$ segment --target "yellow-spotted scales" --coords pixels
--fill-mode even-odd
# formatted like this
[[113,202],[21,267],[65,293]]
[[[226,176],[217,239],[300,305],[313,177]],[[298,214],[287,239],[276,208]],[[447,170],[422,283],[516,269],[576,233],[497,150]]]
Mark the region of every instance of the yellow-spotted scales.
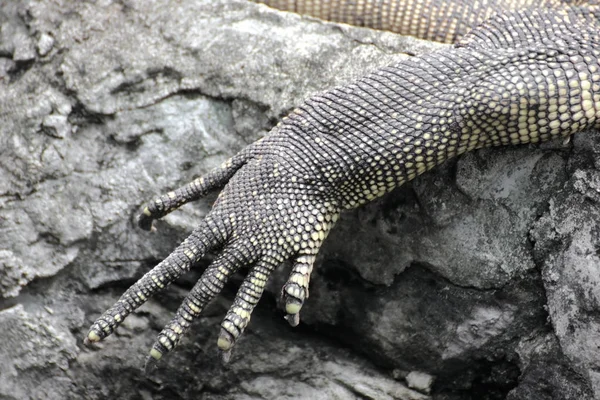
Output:
[[138,221],[142,229],[152,229],[152,221],[215,189],[223,188],[209,214],[178,248],[125,292],[122,297],[93,324],[85,340],[87,344],[106,338],[135,309],[191,268],[211,249],[220,249],[216,258],[204,272],[172,319],[160,333],[148,359],[153,362],[173,349],[210,300],[219,294],[229,277],[241,267],[250,266],[249,271],[221,325],[218,347],[227,361],[236,341],[243,332],[273,270],[285,261],[292,260],[293,269],[282,291],[288,322],[298,325],[300,308],[308,297],[309,281],[316,254],[342,211],[360,206],[386,193],[450,158],[477,148],[540,142],[559,137],[568,138],[571,134],[596,126],[600,112],[600,39],[595,6],[517,11],[498,14],[465,36],[453,47],[410,59],[378,70],[353,83],[312,97],[281,121],[266,137],[251,145],[208,174],[149,203]]

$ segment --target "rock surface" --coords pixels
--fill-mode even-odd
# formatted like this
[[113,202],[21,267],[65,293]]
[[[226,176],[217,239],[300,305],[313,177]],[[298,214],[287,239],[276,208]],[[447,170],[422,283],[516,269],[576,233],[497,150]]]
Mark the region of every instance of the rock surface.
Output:
[[581,134],[568,145],[483,150],[454,161],[375,202],[343,216],[321,252],[300,328],[289,329],[277,308],[278,294],[287,274],[285,266],[276,274],[229,366],[221,367],[216,356],[216,334],[239,279],[208,309],[182,344],[147,377],[140,369],[153,342],[199,274],[194,271],[127,319],[115,336],[91,350],[81,345],[88,326],[138,277],[169,253],[207,211],[211,198],[186,206],[159,222],[155,234],[142,232],[131,222],[143,202],[202,174],[266,132],[279,118],[312,93],[338,85],[378,67],[440,46],[387,33],[325,23],[276,11],[241,0],[0,1],[0,344],[0,398],[13,399],[352,399],[591,399],[600,397],[600,140],[594,132]]

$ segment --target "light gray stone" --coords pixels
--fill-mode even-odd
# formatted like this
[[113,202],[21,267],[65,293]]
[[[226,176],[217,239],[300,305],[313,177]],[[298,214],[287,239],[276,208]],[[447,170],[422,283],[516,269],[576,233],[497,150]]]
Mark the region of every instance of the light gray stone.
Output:
[[434,380],[434,377],[428,374],[418,371],[412,371],[405,377],[409,387],[417,390],[422,392],[429,393]]
[[45,33],[42,33],[39,38],[36,45],[38,54],[41,56],[44,56],[48,54],[52,49],[54,45],[54,39],[52,36]]
[[0,312],[0,357],[3,361],[0,365],[0,374],[2,378],[0,386],[0,397],[11,399],[42,398],[47,394],[44,387],[56,384],[60,385],[51,392],[60,394],[61,382],[69,382],[68,375],[69,363],[74,360],[78,352],[75,342],[75,338],[60,323],[56,324],[47,316],[47,312],[39,311],[34,314],[25,311],[25,307],[20,304]]

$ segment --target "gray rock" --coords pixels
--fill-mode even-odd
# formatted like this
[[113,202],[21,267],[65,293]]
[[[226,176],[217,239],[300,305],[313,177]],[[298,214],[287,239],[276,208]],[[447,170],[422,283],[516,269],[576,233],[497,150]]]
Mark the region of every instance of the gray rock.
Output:
[[275,305],[289,267],[278,270],[228,368],[220,367],[215,348],[218,326],[233,296],[235,284],[209,307],[180,346],[147,377],[139,370],[156,336],[199,275],[194,271],[128,318],[115,335],[91,350],[80,345],[88,327],[132,282],[170,252],[207,212],[214,196],[183,208],[158,222],[158,232],[148,234],[136,228],[133,219],[143,202],[201,175],[268,131],[275,122],[306,97],[413,54],[433,50],[439,46],[386,33],[320,22],[240,0],[87,2],[21,0],[0,5],[0,205],[0,339],[1,345],[0,397],[18,399],[139,399],[373,398],[378,399],[590,399],[598,395],[598,243],[600,143],[593,135],[582,135],[569,146],[485,150],[460,158],[373,203],[344,215],[320,254],[299,329],[289,329]]
[[48,54],[52,49],[54,45],[54,39],[52,36],[45,33],[42,33],[39,37],[39,38],[36,45],[37,51],[40,56],[44,56]]
[[548,310],[556,336],[564,353],[574,370],[578,372],[591,384],[596,398],[600,397],[600,376],[598,372],[600,356],[600,320],[596,317],[597,311],[600,307],[600,277],[599,273],[600,259],[600,214],[598,210],[600,203],[600,172],[597,168],[600,155],[600,142],[595,132],[582,135],[576,138],[569,170],[571,177],[566,184],[564,190],[557,192],[551,199],[549,208],[536,223],[532,231],[532,237],[535,242],[535,255],[542,266],[542,273],[548,300]]
[[418,371],[412,371],[405,377],[409,387],[418,390],[422,392],[429,393],[434,380],[432,376],[428,374]]
[[41,398],[58,398],[69,381],[68,376],[69,363],[74,360],[78,352],[73,335],[55,318],[48,318],[48,312],[40,311],[33,314],[26,312],[23,305],[17,305],[0,312],[0,328],[2,332],[2,345],[0,349],[0,357],[3,361],[0,365],[0,374],[2,381],[0,388],[0,397],[10,399]]

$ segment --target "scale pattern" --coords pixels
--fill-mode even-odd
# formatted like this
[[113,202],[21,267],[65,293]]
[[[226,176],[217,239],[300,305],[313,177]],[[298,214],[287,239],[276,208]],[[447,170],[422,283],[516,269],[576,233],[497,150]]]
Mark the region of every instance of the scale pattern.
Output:
[[475,1],[423,0],[415,1],[379,0],[250,0],[278,9],[311,16],[325,20],[344,23],[413,36],[423,39],[445,43],[455,43],[457,39],[465,35],[469,30],[493,16],[503,12],[528,9],[535,10],[542,8],[558,8],[567,4],[572,6],[593,4],[588,0],[479,0]]
[[310,275],[317,252],[343,210],[355,208],[386,193],[450,158],[477,148],[540,142],[596,127],[600,111],[600,42],[598,25],[580,9],[516,12],[498,15],[467,35],[454,47],[406,60],[379,70],[351,84],[312,97],[280,122],[265,138],[253,144],[207,175],[150,202],[139,218],[141,228],[151,229],[153,221],[214,189],[223,188],[210,213],[177,249],[124,293],[120,299],[93,324],[86,338],[86,343],[99,341],[112,333],[123,320],[150,297],[189,270],[210,250],[220,249],[219,255],[205,271],[174,316],[159,335],[149,357],[150,365],[175,346],[206,305],[219,293],[230,276],[245,265],[250,269],[221,325],[218,346],[227,361],[233,346],[244,330],[273,270],[285,260],[293,261],[293,269],[282,291],[288,322],[298,325],[300,308],[308,297]]

